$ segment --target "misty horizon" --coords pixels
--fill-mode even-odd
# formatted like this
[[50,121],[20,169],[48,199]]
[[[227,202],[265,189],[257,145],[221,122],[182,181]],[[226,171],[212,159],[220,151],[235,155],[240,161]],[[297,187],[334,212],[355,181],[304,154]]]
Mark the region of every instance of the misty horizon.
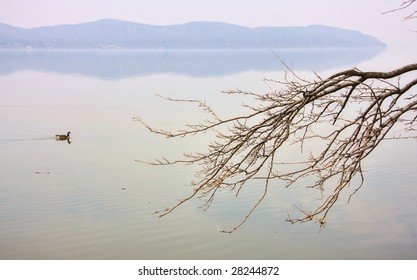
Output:
[[97,21],[71,25],[60,25],[32,28],[20,28],[0,23],[0,48],[71,49],[238,49],[297,48],[384,47],[385,44],[376,38],[358,31],[322,25],[314,25],[302,27],[289,26],[285,27],[274,27],[268,26],[252,28],[239,25],[218,22],[202,21],[163,26],[144,24],[112,19],[106,19]]

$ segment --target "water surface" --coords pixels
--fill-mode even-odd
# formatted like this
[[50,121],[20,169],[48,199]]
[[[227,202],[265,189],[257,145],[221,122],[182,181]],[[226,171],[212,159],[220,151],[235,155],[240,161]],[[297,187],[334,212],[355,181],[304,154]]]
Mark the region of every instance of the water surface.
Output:
[[[204,149],[207,138],[172,141],[153,135],[132,119],[139,115],[156,127],[181,128],[184,123],[204,117],[195,107],[172,104],[159,98],[155,94],[177,98],[205,99],[225,114],[233,114],[239,111],[242,100],[222,94],[222,90],[237,89],[265,92],[269,90],[262,78],[281,78],[284,69],[272,52],[177,52],[3,52],[0,58],[0,259],[417,259],[417,205],[416,170],[417,145],[416,141],[384,142],[364,164],[366,178],[365,185],[348,205],[349,190],[331,212],[326,229],[320,231],[315,223],[292,225],[285,222],[288,212],[297,216],[296,206],[308,206],[316,202],[321,194],[304,188],[284,189],[278,184],[271,189],[265,201],[242,228],[230,235],[219,232],[238,224],[261,191],[261,186],[249,185],[238,198],[222,192],[208,211],[202,211],[199,200],[192,200],[164,218],[159,218],[152,213],[171,205],[191,191],[187,185],[193,178],[194,167],[153,167],[138,163],[135,159],[150,160],[163,156],[174,158],[186,151]],[[388,70],[417,60],[413,50],[390,50],[367,52],[318,50],[312,51],[276,52],[300,74],[309,75],[313,69],[324,75],[353,66],[366,70]],[[72,133],[72,144],[55,140],[53,135],[66,133],[69,129]]]

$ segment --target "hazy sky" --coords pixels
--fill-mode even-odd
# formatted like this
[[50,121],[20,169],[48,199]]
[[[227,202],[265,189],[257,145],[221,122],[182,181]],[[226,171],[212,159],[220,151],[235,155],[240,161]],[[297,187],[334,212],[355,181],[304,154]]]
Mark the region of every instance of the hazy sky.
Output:
[[[417,20],[402,23],[402,18],[406,15],[405,11],[383,15],[382,13],[397,7],[401,4],[403,0],[241,0],[35,0],[0,0],[0,22],[21,27],[33,27],[49,25],[78,23],[92,21],[105,18],[112,18],[150,24],[165,25],[195,21],[219,21],[252,27],[261,26],[302,26],[314,24],[322,24],[356,30],[372,35],[391,45],[417,45],[417,33],[408,30],[417,30]],[[417,8],[413,7],[409,12]]]

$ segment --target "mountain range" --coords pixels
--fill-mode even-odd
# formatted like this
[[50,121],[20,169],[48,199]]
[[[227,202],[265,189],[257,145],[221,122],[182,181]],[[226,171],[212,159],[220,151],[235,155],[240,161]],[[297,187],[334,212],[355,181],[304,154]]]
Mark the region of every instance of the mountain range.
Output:
[[22,28],[0,23],[0,48],[5,49],[254,49],[277,48],[344,48],[385,47],[384,43],[369,35],[356,31],[320,25],[315,25],[303,27],[261,27],[253,28],[218,22],[193,22],[182,24],[162,26],[136,23],[111,19],[104,19],[98,21],[78,24],[49,26],[32,28]]

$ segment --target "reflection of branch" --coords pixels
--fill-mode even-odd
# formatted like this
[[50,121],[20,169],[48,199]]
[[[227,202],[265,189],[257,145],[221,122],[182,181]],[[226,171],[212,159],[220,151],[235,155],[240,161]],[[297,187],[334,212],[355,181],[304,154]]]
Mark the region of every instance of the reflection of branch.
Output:
[[[304,222],[314,220],[324,225],[328,212],[338,200],[342,190],[354,183],[354,178],[359,177],[354,194],[364,183],[362,161],[370,154],[395,126],[403,133],[413,132],[416,125],[417,113],[417,93],[411,90],[417,83],[417,79],[411,80],[404,85],[400,85],[400,78],[409,73],[417,73],[417,64],[412,64],[387,72],[363,72],[357,69],[351,69],[337,73],[325,79],[317,75],[313,81],[298,77],[290,70],[283,81],[268,80],[272,90],[274,84],[279,89],[263,94],[240,91],[229,91],[228,94],[246,95],[254,98],[256,106],[247,106],[249,113],[222,120],[211,107],[200,101],[168,99],[177,102],[194,103],[210,114],[211,119],[200,123],[187,125],[186,129],[176,132],[154,129],[139,118],[137,119],[152,132],[171,138],[189,136],[210,131],[215,132],[216,140],[208,144],[208,152],[187,154],[183,159],[172,161],[166,159],[158,160],[155,165],[184,164],[198,164],[200,169],[193,184],[193,192],[173,206],[159,213],[163,217],[185,202],[196,196],[204,199],[204,209],[209,208],[218,192],[223,189],[233,192],[238,196],[242,188],[255,181],[262,181],[264,189],[262,196],[256,201],[241,223],[227,232],[232,232],[241,226],[264,199],[273,180],[285,187],[290,187],[305,181],[313,183],[309,187],[320,190],[324,196],[323,203],[311,211],[302,210],[303,217],[287,219],[292,223]],[[284,153],[289,144],[302,147],[298,160],[284,161]],[[413,135],[403,135],[397,133],[389,138],[417,138]],[[303,153],[308,146],[312,153],[306,158]]]

